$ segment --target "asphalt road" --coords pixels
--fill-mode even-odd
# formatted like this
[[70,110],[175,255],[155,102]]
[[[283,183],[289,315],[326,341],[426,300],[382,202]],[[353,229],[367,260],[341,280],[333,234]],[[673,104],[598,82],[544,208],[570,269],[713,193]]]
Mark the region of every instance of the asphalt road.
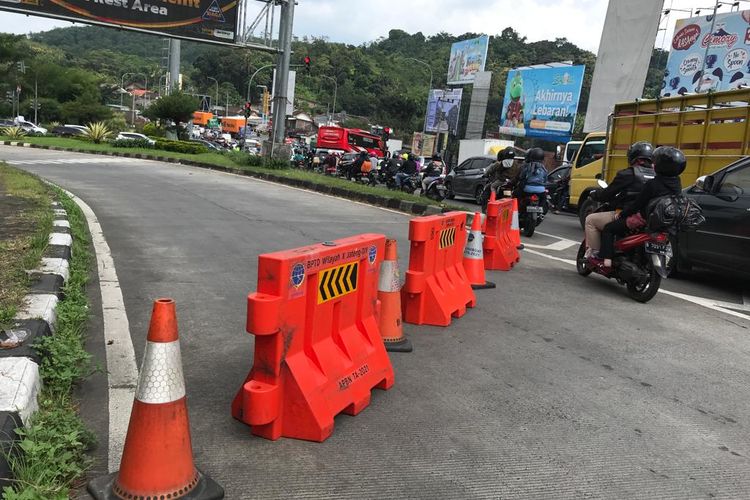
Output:
[[[112,250],[138,360],[142,354],[152,300],[166,295],[176,298],[196,463],[226,488],[228,498],[676,498],[750,498],[750,383],[750,317],[743,306],[740,284],[674,282],[706,300],[705,308],[688,299],[662,293],[646,306],[630,301],[622,288],[600,277],[580,278],[570,263],[576,249],[564,242],[581,237],[574,218],[552,217],[539,229],[554,236],[534,235],[519,267],[508,273],[489,273],[498,289],[478,291],[478,307],[447,329],[405,326],[416,348],[413,353],[392,355],[397,384],[388,392],[374,391],[370,406],[357,417],[339,416],[333,436],[322,444],[287,439],[271,442],[252,436],[248,428],[230,417],[230,403],[251,365],[253,338],[244,332],[246,295],[255,288],[257,254],[367,232],[380,232],[399,239],[402,269],[406,260],[408,216],[245,178],[169,164],[6,147],[0,147],[0,157],[53,181],[85,200],[95,211]],[[105,444],[107,440],[106,376],[102,373],[87,383],[81,395],[83,412]],[[90,347],[103,364],[100,304],[93,301]],[[736,305],[734,314],[712,305],[712,293]],[[102,472],[107,450],[100,445],[96,473]]]

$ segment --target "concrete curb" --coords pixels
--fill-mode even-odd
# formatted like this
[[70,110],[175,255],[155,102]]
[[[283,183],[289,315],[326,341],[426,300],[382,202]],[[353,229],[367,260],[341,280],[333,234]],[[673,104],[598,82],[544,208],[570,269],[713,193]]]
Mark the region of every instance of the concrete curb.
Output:
[[383,195],[361,193],[356,191],[338,187],[333,187],[315,182],[289,178],[271,173],[246,171],[239,168],[225,167],[186,159],[182,160],[155,155],[99,151],[88,151],[80,149],[32,144],[14,141],[2,141],[0,144],[21,147],[31,147],[50,150],[142,159],[165,162],[190,166],[261,179],[276,183],[304,189],[399,211],[414,215],[435,215],[461,209],[403,201]]
[[63,287],[69,278],[70,260],[72,252],[72,239],[67,214],[59,202],[52,202],[55,219],[49,239],[49,243],[38,269],[28,271],[32,282],[23,307],[16,315],[8,331],[0,331],[0,450],[7,452],[0,454],[0,488],[9,485],[10,472],[6,457],[17,437],[15,429],[28,424],[30,418],[38,409],[38,397],[41,387],[39,371],[40,357],[32,347],[40,338],[54,334],[57,304],[63,295]]

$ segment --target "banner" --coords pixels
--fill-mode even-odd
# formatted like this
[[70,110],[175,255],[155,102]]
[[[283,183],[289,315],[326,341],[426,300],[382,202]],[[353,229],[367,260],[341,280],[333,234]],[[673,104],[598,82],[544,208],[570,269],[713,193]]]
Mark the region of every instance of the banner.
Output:
[[428,104],[424,128],[424,132],[439,133],[451,133],[455,135],[458,133],[458,126],[462,95],[463,89],[455,89],[447,90],[431,89]]
[[60,19],[157,33],[173,37],[228,44],[235,43],[238,11],[238,0],[161,0],[157,2],[149,0],[0,0],[0,10]]
[[476,73],[484,71],[485,67],[489,43],[489,36],[484,35],[477,38],[454,43],[451,49],[448,72],[447,85],[457,85],[473,83]]
[[411,153],[418,156],[428,156],[432,155],[435,147],[435,142],[436,136],[422,133],[420,132],[415,132],[413,136]]
[[538,67],[512,69],[508,74],[499,130],[501,134],[523,137],[536,137],[554,141],[565,142],[569,141],[574,128],[585,68],[581,66]]
[[664,97],[688,93],[727,90],[750,85],[750,10],[715,15],[716,19],[712,15],[677,20],[661,93]]

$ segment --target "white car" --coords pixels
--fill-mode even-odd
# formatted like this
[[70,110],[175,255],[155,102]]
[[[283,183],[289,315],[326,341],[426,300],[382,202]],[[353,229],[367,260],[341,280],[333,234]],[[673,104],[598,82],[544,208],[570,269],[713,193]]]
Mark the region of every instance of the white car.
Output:
[[155,145],[155,141],[149,138],[144,134],[129,132],[120,132],[116,138],[116,140],[143,140],[147,141],[149,145],[153,146]]
[[33,123],[28,121],[22,120],[16,120],[15,122],[17,126],[21,127],[25,131],[28,133],[32,133],[44,135],[49,131],[46,128],[40,127]]

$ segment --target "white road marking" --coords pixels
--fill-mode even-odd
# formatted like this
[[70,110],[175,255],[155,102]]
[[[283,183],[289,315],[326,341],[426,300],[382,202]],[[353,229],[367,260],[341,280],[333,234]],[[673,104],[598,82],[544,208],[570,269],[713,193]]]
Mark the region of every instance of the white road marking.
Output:
[[743,294],[743,304],[746,306],[750,307],[750,293],[746,292],[744,293]]
[[132,163],[142,161],[136,158],[105,157],[93,158],[77,158],[55,159],[43,159],[21,160],[6,160],[9,164],[16,165],[58,164],[56,165],[72,164],[99,164],[122,163]]
[[[658,292],[705,307],[712,310],[747,320],[750,320],[750,315],[743,314],[732,309],[746,310],[750,312],[750,307],[742,304],[736,304],[698,297],[670,291],[660,288]],[[577,261],[573,260],[559,258],[544,253],[532,250],[524,250],[524,252],[540,256],[552,260],[575,266]]]
[[88,205],[70,192],[65,191],[81,209],[85,216],[92,239],[96,255],[101,295],[109,394],[108,468],[111,473],[118,469],[128,425],[138,376],[138,370],[123,298],[111,253],[96,215]]

